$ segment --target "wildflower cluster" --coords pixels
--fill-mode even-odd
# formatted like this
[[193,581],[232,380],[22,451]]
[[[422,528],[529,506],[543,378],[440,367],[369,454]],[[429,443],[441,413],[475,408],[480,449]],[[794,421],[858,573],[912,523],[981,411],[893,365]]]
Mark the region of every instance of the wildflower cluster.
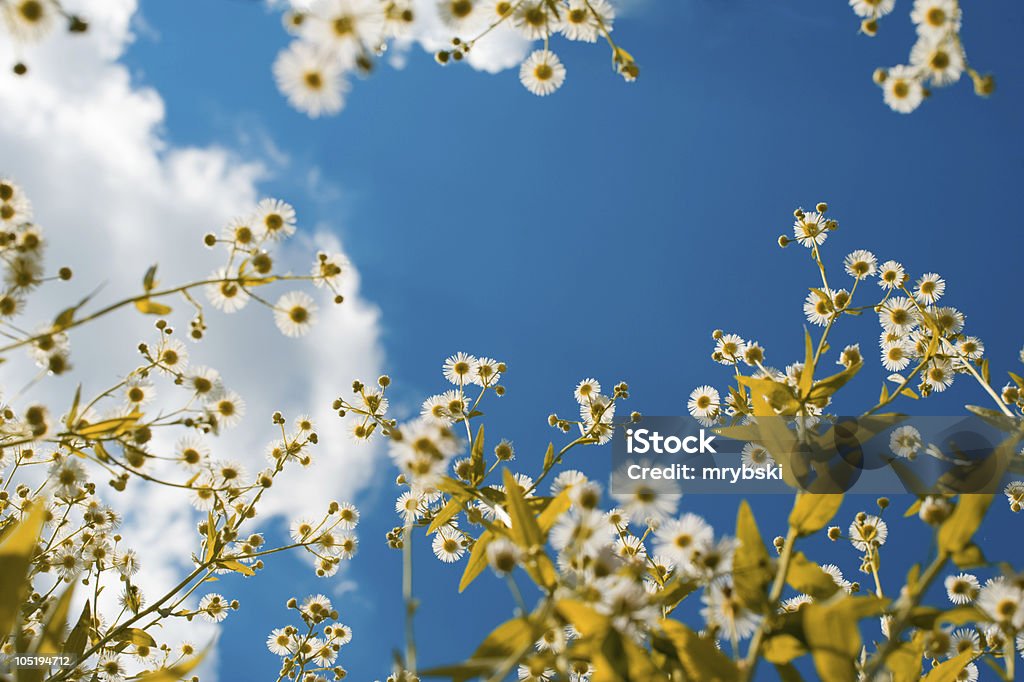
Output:
[[[413,3],[406,0],[319,0],[306,9],[295,9],[284,14],[284,26],[296,39],[277,57],[273,68],[278,87],[294,107],[312,117],[336,113],[343,107],[349,74],[368,75],[391,41],[408,37],[420,19]],[[435,53],[436,61],[441,64],[462,61],[480,41],[501,32],[513,32],[530,41],[541,41],[544,47],[531,53],[521,65],[519,75],[521,83],[535,95],[548,95],[560,88],[566,77],[566,68],[550,47],[551,40],[559,35],[568,40],[595,43],[600,37],[611,47],[613,68],[628,81],[636,80],[640,70],[631,55],[616,45],[611,36],[616,12],[606,0],[438,0],[435,10],[443,24],[451,32],[451,47]]]
[[[59,0],[0,0],[0,35],[6,32],[19,53],[26,47],[41,41],[63,24],[69,34],[81,34],[88,31],[88,23],[82,18],[67,11]],[[13,66],[14,74],[25,75],[29,70],[25,62],[19,59]]]
[[[70,371],[70,331],[126,307],[156,317],[153,339],[138,343],[139,361],[123,376],[91,395],[80,387],[59,410],[43,404],[0,405],[0,552],[3,556],[0,614],[0,645],[4,654],[62,651],[73,658],[74,666],[54,672],[47,680],[93,679],[114,682],[162,671],[181,677],[201,658],[189,642],[174,648],[161,640],[164,627],[172,620],[220,622],[241,606],[236,600],[205,589],[219,574],[234,573],[251,578],[264,568],[264,558],[287,549],[307,552],[318,576],[331,577],[355,553],[358,512],[351,504],[330,501],[323,516],[294,525],[289,543],[274,547],[254,525],[262,498],[286,468],[311,466],[319,438],[311,419],[302,415],[290,420],[278,411],[270,417],[275,436],[266,447],[266,466],[252,475],[233,459],[214,455],[213,438],[242,422],[245,400],[228,386],[217,370],[192,361],[192,352],[166,317],[172,312],[166,301],[180,295],[195,311],[187,338],[201,342],[208,325],[196,293],[203,289],[213,306],[232,313],[252,299],[272,309],[278,328],[289,337],[308,330],[316,306],[302,291],[284,295],[273,305],[253,290],[280,281],[304,281],[329,290],[340,303],[337,286],[345,263],[340,256],[317,255],[310,276],[276,274],[271,248],[295,230],[295,212],[284,202],[265,199],[251,216],[232,221],[222,237],[206,235],[207,246],[227,245],[227,264],[208,279],[165,289],[157,285],[155,265],[143,277],[143,292],[86,314],[89,297],[58,314],[51,323],[29,332],[18,319],[29,296],[48,280],[71,280],[70,269],[62,268],[55,277],[44,276],[45,237],[31,219],[31,203],[14,182],[3,178],[0,183],[4,280],[0,321],[6,341],[0,355],[26,348],[40,370],[35,382]],[[166,594],[145,594],[136,582],[141,559],[120,531],[121,515],[99,491],[105,478],[111,497],[133,484],[165,486],[179,491],[202,516],[197,524],[191,572]],[[85,594],[82,612],[69,613],[70,601]],[[335,628],[332,646],[342,638]]]
[[[930,88],[949,86],[959,81],[965,71],[971,78],[977,95],[986,97],[994,93],[995,85],[993,76],[980,73],[970,67],[960,36],[962,14],[959,0],[914,0],[910,16],[917,32],[917,40],[910,52],[909,64],[874,71],[874,81],[882,88],[885,102],[892,110],[905,114],[914,111],[931,93]],[[861,32],[872,37],[877,34],[879,19],[893,11],[896,0],[850,0],[851,7],[861,19]]]
[[287,607],[296,611],[302,622],[301,627],[290,625],[272,630],[267,638],[267,646],[270,652],[283,658],[278,680],[288,679],[300,682],[322,682],[327,679],[340,680],[347,676],[345,669],[335,664],[340,649],[352,640],[352,629],[338,621],[339,614],[326,596],[319,594],[306,597],[300,604],[294,597],[288,601]]
[[[514,672],[520,680],[698,679],[712,669],[718,679],[751,680],[761,658],[789,671],[795,659],[809,654],[821,679],[874,679],[884,671],[904,680],[919,677],[929,664],[953,679],[974,679],[983,658],[1013,679],[1017,646],[1024,649],[1024,580],[1009,567],[989,562],[972,539],[995,495],[932,495],[920,497],[906,512],[936,536],[936,555],[928,567],[915,566],[902,589],[885,593],[882,554],[890,536],[887,498],[877,500],[877,510],[856,512],[846,528],[828,527],[827,538],[849,543],[870,590],[845,575],[839,563],[817,563],[795,548],[801,539],[823,531],[840,510],[842,494],[797,494],[785,531],[766,544],[748,503],[741,502],[734,531],[722,532],[681,506],[681,495],[661,494],[642,484],[608,490],[578,469],[560,467],[575,446],[606,444],[616,429],[643,419],[638,412],[616,421],[616,408],[630,393],[624,382],[605,395],[597,379],[582,379],[573,391],[580,419],[551,415],[548,424],[563,434],[580,433],[558,450],[550,444],[535,476],[510,470],[524,459],[507,438],[486,450],[479,407],[482,398],[507,372],[503,364],[458,352],[445,362],[442,373],[456,388],[425,400],[420,419],[399,427],[375,409],[381,397],[336,405],[343,413],[354,412],[359,436],[378,429],[392,438],[391,453],[404,490],[395,507],[403,523],[387,534],[388,545],[404,551],[407,649],[394,677],[408,679],[418,671],[412,621],[416,608],[411,579],[414,531],[424,527],[434,556],[444,564],[464,563],[459,590],[465,590],[488,569],[508,584],[514,616],[486,637],[475,654],[458,665],[422,670],[422,674],[499,680]],[[816,341],[807,333],[805,360],[778,371],[767,365],[765,348],[734,334],[715,331],[712,360],[731,368],[737,382],[724,396],[712,386],[701,386],[688,397],[688,412],[709,427],[749,424],[780,415],[795,417],[797,434],[816,422],[829,423],[833,395],[867,363],[856,344],[837,352],[838,373],[821,379],[814,374],[830,351],[827,336],[843,316],[874,312],[882,323],[883,357],[897,343],[907,356],[877,403],[866,414],[876,414],[899,396],[918,398],[948,388],[954,374],[972,375],[997,402],[998,410],[970,407],[1018,440],[1024,435],[1019,420],[990,385],[981,340],[964,334],[962,313],[940,305],[946,282],[933,272],[913,280],[894,260],[882,264],[868,251],[855,251],[843,260],[850,289],[836,288],[822,259],[821,247],[838,225],[821,203],[812,211],[796,210],[793,234],[778,240],[784,246],[794,241],[807,248],[821,276],[804,308],[810,323],[823,329]],[[922,598],[950,561],[959,567],[1002,570],[982,586],[965,574],[946,579],[954,608],[923,607]],[[742,458],[749,466],[774,466],[771,442],[748,442]],[[893,451],[926,449],[910,431],[895,431]],[[877,281],[881,298],[859,308],[852,305],[856,291]],[[859,621],[872,616],[882,619],[881,637],[864,639]],[[536,588],[528,592],[521,587],[524,577]]]

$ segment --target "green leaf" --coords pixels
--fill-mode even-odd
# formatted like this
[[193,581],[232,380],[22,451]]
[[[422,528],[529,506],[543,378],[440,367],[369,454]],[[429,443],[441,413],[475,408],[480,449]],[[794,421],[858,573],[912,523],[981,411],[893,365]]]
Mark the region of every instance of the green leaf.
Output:
[[574,600],[564,599],[556,602],[556,609],[563,618],[571,623],[580,634],[585,637],[596,637],[603,636],[611,627],[608,617],[600,614],[582,602]]
[[206,546],[204,554],[204,562],[208,562],[213,558],[216,548],[216,539],[217,537],[216,524],[211,510],[208,514],[208,519],[206,533]]
[[536,629],[527,618],[516,618],[503,623],[493,630],[479,646],[471,657],[461,664],[431,668],[420,672],[421,676],[438,677],[446,677],[458,682],[489,674],[511,660],[518,660],[530,649],[537,638]]
[[550,501],[544,510],[537,518],[537,523],[542,533],[545,537],[558,519],[568,510],[572,503],[570,495],[572,489],[566,488]]
[[679,579],[675,579],[667,585],[665,589],[659,592],[655,595],[655,599],[670,612],[676,608],[678,604],[697,589],[698,583],[691,581]]
[[743,500],[739,505],[736,524],[736,536],[740,544],[735,550],[733,564],[733,579],[736,592],[742,602],[750,609],[759,613],[764,612],[768,605],[766,589],[772,578],[769,555],[764,545],[752,512],[747,501]]
[[75,434],[83,438],[91,439],[107,437],[116,437],[130,430],[139,420],[144,414],[139,411],[133,411],[127,415],[109,419],[87,425],[77,431]]
[[882,611],[884,602],[873,597],[854,597],[844,596],[838,600],[827,604],[808,603],[799,610],[808,647],[811,651],[817,672],[821,678],[830,682],[856,682],[857,676],[855,661],[860,652],[862,643],[858,622],[860,618],[878,614]]
[[786,582],[795,589],[811,596],[816,600],[821,601],[828,599],[834,595],[839,589],[832,577],[815,563],[807,559],[803,553],[797,551],[792,557],[789,569],[786,575]]
[[445,525],[461,511],[463,507],[463,502],[453,496],[440,511],[436,514],[427,530],[428,534],[434,533],[441,527]]
[[154,638],[145,631],[139,628],[129,628],[116,634],[113,638],[117,641],[130,642],[134,645],[156,647],[156,642]]
[[483,571],[488,565],[486,553],[487,547],[495,538],[495,534],[491,530],[486,530],[479,537],[473,546],[459,585],[459,592],[464,591]]
[[975,655],[973,651],[968,649],[957,656],[941,663],[930,671],[922,680],[922,682],[955,682],[963,669],[971,662]]
[[978,406],[972,405],[964,405],[966,409],[996,428],[1006,432],[1012,432],[1019,428],[1021,422],[1019,418],[1011,417],[1006,415],[999,411]]
[[166,315],[172,313],[172,308],[164,304],[148,299],[135,300],[135,306],[140,313],[154,315]]
[[[736,377],[738,382],[751,390],[754,415],[760,417],[775,417],[779,415],[795,415],[800,407],[800,403],[796,398],[791,388],[786,384],[769,379],[740,376]],[[777,452],[768,447],[770,452]]]
[[543,464],[543,470],[549,470],[554,463],[554,448],[553,443],[549,443],[549,445],[545,453]]
[[949,555],[953,555],[966,549],[993,499],[993,494],[966,494],[960,495],[953,513],[941,525],[938,532],[938,546],[940,552]]
[[825,378],[815,383],[808,396],[808,400],[814,402],[831,396],[850,380],[853,376],[857,374],[862,367],[864,363],[856,363],[838,373]]
[[987,562],[981,549],[975,543],[971,542],[958,551],[953,554],[951,558],[954,564],[961,568],[974,568],[984,566]]
[[0,641],[4,640],[12,631],[18,616],[19,609],[29,588],[27,581],[31,561],[45,517],[45,505],[41,499],[37,499],[27,515],[6,533],[0,547]]
[[800,640],[793,636],[785,633],[780,633],[769,638],[764,642],[763,653],[765,659],[771,663],[780,665],[787,664],[794,659],[799,657],[807,653],[807,649]]
[[528,508],[519,485],[510,471],[506,468],[503,473],[503,480],[508,507],[508,511],[512,522],[511,529],[512,539],[524,550],[528,552],[544,543],[544,538],[536,519]]
[[805,328],[805,361],[799,381],[799,390],[802,397],[807,398],[810,394],[813,383],[814,365],[814,349],[812,340],[809,331]]
[[793,528],[803,537],[822,529],[836,514],[843,500],[843,494],[822,494],[798,493],[794,506],[789,517],[789,525]]
[[482,423],[479,428],[471,450],[471,468],[474,482],[479,482],[483,480],[486,473],[485,468],[484,453],[484,426]]
[[242,574],[246,576],[254,576],[255,572],[251,567],[236,560],[226,560],[217,562],[219,566]]
[[147,269],[143,279],[143,288],[147,293],[151,291],[155,288],[156,282],[155,277],[158,265],[156,263]]
[[885,660],[885,664],[892,675],[892,682],[917,682],[921,679],[922,660],[924,652],[924,635],[923,631],[916,631],[910,642],[901,642],[889,655]]
[[682,623],[669,619],[664,619],[660,622],[662,628],[674,646],[688,679],[704,682],[733,682],[739,678],[739,673],[734,662],[717,649],[711,640],[702,638]]
[[72,629],[64,643],[63,649],[63,653],[76,658],[81,656],[88,641],[88,634],[92,619],[90,602],[86,601],[78,621]]

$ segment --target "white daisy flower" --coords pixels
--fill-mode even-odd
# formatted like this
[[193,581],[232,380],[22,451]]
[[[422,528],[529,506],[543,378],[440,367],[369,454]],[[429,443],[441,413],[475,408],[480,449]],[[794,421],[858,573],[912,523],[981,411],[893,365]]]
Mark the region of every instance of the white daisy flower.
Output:
[[530,54],[521,65],[519,75],[520,81],[533,95],[544,96],[551,94],[561,87],[565,80],[567,70],[556,55],[548,50],[537,50]]
[[895,5],[895,0],[849,0],[849,4],[853,10],[858,16],[869,19],[875,19],[888,14],[892,11]]
[[903,266],[892,259],[881,264],[878,268],[879,286],[885,289],[890,290],[897,288],[905,281],[906,275]]
[[957,342],[956,347],[957,351],[964,357],[970,360],[976,360],[981,358],[984,354],[985,346],[981,339],[974,336],[968,336]]
[[905,297],[900,296],[887,299],[878,312],[879,321],[884,330],[901,334],[905,334],[912,330],[919,322],[919,316],[918,311],[913,301]]
[[447,359],[444,364],[443,369],[444,376],[449,382],[458,386],[463,386],[475,382],[478,372],[478,361],[476,357],[463,352],[459,352]]
[[933,310],[934,319],[941,332],[946,335],[951,335],[960,333],[963,329],[965,321],[965,315],[954,307],[938,307]]
[[796,613],[803,605],[813,603],[813,599],[809,595],[802,594],[783,600],[780,604],[779,613]]
[[49,33],[61,16],[60,7],[52,0],[11,0],[0,4],[0,11],[10,34],[17,42],[36,42],[42,39]]
[[464,35],[470,32],[474,32],[478,27],[483,27],[486,23],[486,12],[482,2],[478,0],[440,0],[437,2],[438,14],[445,25],[460,35]]
[[718,411],[720,402],[720,394],[716,389],[710,386],[704,385],[693,390],[689,396],[688,405],[688,410],[691,415],[695,417],[710,417]]
[[994,623],[1014,629],[1021,629],[1024,625],[1024,591],[1019,587],[1008,582],[1001,577],[986,582],[979,592],[976,602],[977,607],[985,613]]
[[489,543],[486,549],[486,553],[489,565],[499,575],[506,575],[512,572],[522,559],[522,550],[512,542],[506,538],[499,538]]
[[452,563],[457,561],[463,557],[466,550],[465,541],[462,535],[456,528],[447,525],[441,527],[434,535],[432,543],[432,548],[435,555],[440,561],[447,563]]
[[961,628],[954,631],[950,634],[951,644],[948,653],[948,657],[954,657],[966,651],[970,651],[977,655],[982,652],[979,634],[975,628],[971,627],[969,628]]
[[227,617],[230,606],[228,602],[222,595],[215,593],[210,593],[203,596],[199,603],[198,610],[201,616],[206,620],[214,623],[223,621]]
[[957,575],[950,575],[945,579],[944,584],[949,601],[956,605],[964,605],[973,601],[978,597],[980,590],[980,584],[978,580],[974,575],[966,573],[961,573]]
[[848,369],[852,366],[863,362],[863,357],[858,344],[846,345],[841,352],[836,364]]
[[723,632],[734,633],[740,641],[752,636],[760,624],[762,617],[746,608],[728,580],[717,580],[711,584],[701,597],[702,602],[706,605],[701,610],[701,614],[709,624],[717,625]]
[[909,66],[899,65],[889,69],[882,84],[885,103],[896,112],[907,114],[912,112],[920,105],[924,98],[924,89],[917,69]]
[[854,521],[850,526],[848,532],[850,540],[854,547],[860,551],[865,552],[870,548],[884,545],[888,532],[887,525],[880,517],[873,515],[866,515],[863,521]]
[[557,15],[545,0],[525,0],[518,4],[514,12],[512,20],[513,27],[517,29],[524,37],[530,40],[541,40],[559,31],[562,25],[562,17],[565,13],[560,7]]
[[226,428],[230,428],[238,424],[244,416],[246,408],[245,401],[235,391],[227,391],[217,399],[207,404],[206,408],[208,412],[215,416],[219,424]]
[[330,52],[339,62],[344,69],[354,65],[358,57],[380,45],[385,35],[386,19],[383,3],[378,0],[320,0],[312,6],[310,15],[302,24],[300,35],[304,39]]
[[583,473],[577,470],[571,469],[562,471],[555,477],[550,486],[550,492],[552,496],[556,496],[566,489],[570,488],[579,484],[586,483],[588,479]]
[[273,64],[273,72],[278,88],[294,108],[313,118],[338,113],[344,107],[344,95],[348,89],[348,83],[343,77],[342,64],[330,54],[313,44],[303,41],[294,41],[289,47],[279,53]]
[[681,567],[686,567],[691,565],[695,553],[700,552],[713,541],[713,529],[703,518],[691,513],[686,513],[677,519],[671,519],[661,524],[654,535],[654,544],[656,553],[668,557]]
[[[597,41],[601,24],[598,17],[602,17],[605,27],[610,29],[612,18],[611,7],[603,0],[589,3],[585,0],[570,0],[568,9],[564,10],[565,14],[561,32],[567,39],[592,43]],[[602,10],[597,11],[597,15],[589,8],[588,4],[596,9],[602,5]]]
[[348,270],[350,265],[346,257],[340,253],[331,254],[323,252],[319,253],[310,273],[315,278],[313,284],[318,288],[329,287],[336,290],[341,286],[342,277]]
[[961,23],[961,13],[956,0],[915,0],[910,19],[915,23],[918,34],[936,39],[943,37],[952,32],[959,32]]
[[731,365],[740,360],[742,355],[742,350],[745,344],[744,340],[739,336],[735,334],[725,334],[718,339],[713,353],[722,357],[717,361],[721,364],[726,365]]
[[295,291],[283,295],[279,298],[274,308],[274,317],[276,325],[283,334],[290,337],[299,337],[307,333],[315,321],[318,308],[311,297],[306,293],[299,291]]
[[907,343],[901,340],[887,343],[882,347],[881,354],[881,361],[886,370],[890,372],[899,372],[906,368],[910,361],[911,355],[911,350]]
[[0,176],[0,227],[7,229],[12,229],[31,220],[32,216],[32,204],[20,187],[9,178]]
[[826,218],[820,213],[813,211],[801,214],[803,216],[796,218],[794,225],[794,235],[798,243],[808,248],[811,248],[816,245],[821,245],[826,239],[828,235],[828,231],[826,228]]
[[591,378],[587,378],[579,382],[574,392],[575,399],[581,404],[587,404],[595,396],[601,393],[601,387],[599,382],[595,379]]
[[952,364],[949,360],[936,358],[931,361],[923,373],[922,381],[930,387],[933,392],[942,392],[952,384],[954,380],[954,370]]
[[295,649],[297,643],[293,637],[283,628],[277,628],[272,630],[267,639],[267,647],[270,652],[279,656],[286,656],[292,653]]
[[741,454],[742,464],[748,468],[755,469],[769,469],[776,466],[776,462],[768,451],[762,446],[755,443],[746,443],[742,449]]
[[853,584],[844,577],[840,568],[833,564],[821,564],[821,569],[830,576],[837,587],[848,593],[852,593]]
[[226,268],[220,268],[212,273],[208,279],[213,281],[209,284],[205,285],[204,290],[208,299],[214,307],[226,313],[234,313],[246,306],[250,298],[248,293],[238,281],[232,281],[238,279]]
[[912,65],[922,70],[931,84],[937,86],[945,86],[957,82],[960,78],[965,68],[965,62],[962,49],[953,39],[949,38],[937,42],[929,36],[922,36],[913,46],[910,56],[910,61]]
[[863,250],[856,250],[847,255],[844,260],[844,268],[849,275],[859,280],[874,275],[877,271],[877,260],[875,255],[869,251]]
[[279,240],[294,234],[296,227],[296,212],[290,204],[276,199],[264,198],[257,204],[254,214],[254,222],[270,239]]
[[896,429],[891,433],[889,442],[890,448],[897,456],[905,458],[914,458],[923,446],[923,442],[920,433],[914,426],[906,425]]
[[1024,506],[1024,481],[1016,480],[1007,484],[1003,491],[1013,512],[1019,512]]
[[803,309],[806,319],[812,324],[819,326],[825,326],[828,322],[834,312],[832,302],[813,291],[808,293],[803,305]]

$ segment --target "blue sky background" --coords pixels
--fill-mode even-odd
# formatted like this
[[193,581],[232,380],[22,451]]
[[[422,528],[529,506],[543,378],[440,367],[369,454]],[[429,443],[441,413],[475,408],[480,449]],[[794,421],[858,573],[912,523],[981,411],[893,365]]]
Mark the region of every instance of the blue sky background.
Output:
[[[362,274],[364,295],[382,308],[387,362],[399,401],[411,405],[441,388],[440,364],[458,349],[507,361],[509,396],[488,408],[487,439],[512,438],[523,470],[535,471],[552,432],[544,422],[549,411],[572,412],[571,386],[585,376],[630,381],[633,408],[653,415],[682,413],[689,390],[702,382],[724,387],[729,372],[709,361],[711,330],[717,326],[763,343],[771,365],[782,367],[802,356],[801,301],[817,276],[804,249],[777,249],[775,236],[790,229],[792,208],[827,199],[842,228],[826,242],[825,257],[836,266],[855,247],[902,261],[911,272],[938,271],[948,280],[946,301],[966,311],[969,331],[985,339],[995,378],[1016,370],[1024,332],[1019,295],[1024,242],[1015,203],[1024,174],[1021,125],[1024,4],[967,3],[963,37],[973,65],[997,74],[998,94],[988,101],[974,97],[969,81],[939,92],[911,117],[889,112],[869,77],[875,66],[904,62],[914,38],[904,0],[873,41],[856,34],[857,20],[844,2],[715,0],[639,4],[616,24],[617,39],[641,61],[642,78],[630,86],[610,71],[603,46],[558,46],[569,76],[557,95],[539,99],[525,92],[512,71],[493,76],[457,67],[441,68],[416,48],[402,71],[385,67],[369,81],[357,82],[340,117],[313,122],[289,109],[271,82],[270,63],[287,39],[275,14],[244,0],[145,0],[141,12],[148,26],[125,58],[139,83],[155,86],[167,102],[166,137],[176,145],[220,143],[250,156],[266,156],[268,140],[291,160],[264,183],[264,191],[293,201],[305,223],[331,223]],[[382,466],[376,486],[357,501],[363,512],[360,555],[347,568],[358,589],[334,600],[356,637],[339,659],[357,681],[386,676],[392,649],[401,646],[400,557],[385,547],[383,533],[395,525],[393,472]],[[418,630],[423,664],[460,660],[513,608],[505,586],[487,575],[459,600],[455,595],[462,566],[441,566],[418,537],[417,592],[423,603]],[[244,611],[228,619],[220,642],[221,680],[264,679],[276,660],[261,644],[270,628],[286,623],[285,598],[333,590],[295,557],[272,561],[262,580],[223,587],[243,600]],[[918,523],[897,521],[906,502],[895,502],[883,562],[883,586],[893,591],[913,558],[921,558],[931,542]],[[980,536],[988,557],[1024,566],[1024,550],[1004,540],[1021,527],[1000,499]],[[930,414],[958,414],[964,402],[985,404],[986,396],[961,376],[951,392],[902,409]],[[682,507],[705,515],[720,532],[732,531],[738,499],[689,496]],[[850,412],[874,402],[885,373],[872,361],[845,393]],[[788,501],[765,496],[751,501],[765,537],[783,532]],[[811,539],[808,554],[838,563],[850,579],[858,579],[855,551]],[[841,326],[833,346],[857,340],[873,350],[878,324],[867,316]],[[611,451],[589,449],[574,455],[570,464],[602,476]],[[843,526],[873,498],[850,498],[839,515]],[[322,171],[317,193],[306,177],[313,165]],[[338,376],[339,393],[354,378]]]

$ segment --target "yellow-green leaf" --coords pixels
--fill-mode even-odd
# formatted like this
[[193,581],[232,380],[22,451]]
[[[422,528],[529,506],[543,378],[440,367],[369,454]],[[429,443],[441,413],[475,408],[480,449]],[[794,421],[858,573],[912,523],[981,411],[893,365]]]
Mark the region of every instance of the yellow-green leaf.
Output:
[[855,682],[857,678],[855,660],[860,652],[862,643],[858,622],[860,618],[881,613],[884,602],[872,597],[853,597],[845,596],[836,601],[824,604],[808,603],[800,609],[804,634],[820,678],[832,682]]
[[446,524],[462,510],[462,501],[453,497],[446,504],[434,517],[427,531],[428,534],[433,533]]
[[955,682],[958,678],[958,676],[976,655],[974,651],[968,649],[957,656],[941,663],[930,671],[922,680],[922,682]]
[[774,664],[786,664],[793,660],[807,653],[807,649],[800,640],[793,636],[785,633],[781,633],[768,638],[765,642],[763,649],[763,653],[766,660]]
[[156,646],[156,642],[152,636],[144,630],[137,628],[129,628],[116,634],[113,638],[118,641],[126,641],[139,646]]
[[116,437],[126,432],[134,426],[144,414],[139,411],[134,411],[126,415],[105,420],[84,426],[76,432],[78,436],[85,438]]
[[494,532],[487,530],[481,534],[472,548],[467,564],[460,581],[459,592],[464,591],[488,565],[486,553],[487,547],[495,538]]
[[0,641],[6,638],[12,630],[17,619],[19,608],[29,587],[26,580],[45,515],[45,505],[41,499],[37,499],[28,514],[13,529],[6,533],[0,547]]
[[763,612],[767,606],[767,596],[766,589],[772,578],[769,555],[764,545],[752,512],[747,501],[743,500],[739,505],[736,524],[736,536],[740,544],[735,550],[733,564],[733,580],[736,591],[741,601],[750,609],[756,612]]
[[568,510],[572,503],[570,495],[571,489],[567,488],[553,498],[544,510],[537,518],[538,525],[544,537],[562,514]]
[[255,572],[251,567],[236,560],[226,560],[218,562],[221,567],[240,573],[246,576],[254,576]]
[[885,660],[885,664],[892,675],[892,682],[917,682],[921,679],[922,660],[924,649],[924,632],[916,631],[910,642],[902,642],[893,650]]
[[479,428],[471,450],[471,467],[474,482],[482,481],[485,475],[485,464],[483,452],[484,448],[484,426],[482,423]]
[[966,494],[960,495],[953,513],[940,526],[937,539],[940,552],[952,555],[966,549],[993,499],[993,494]]
[[536,519],[528,508],[519,485],[507,467],[503,473],[503,479],[508,507],[508,511],[511,518],[511,533],[513,540],[525,550],[529,551],[543,543],[543,536]]
[[88,634],[92,619],[90,602],[86,601],[78,621],[72,629],[64,643],[62,653],[78,658],[82,654],[88,641]]
[[595,637],[602,636],[611,626],[607,616],[600,614],[584,603],[574,600],[563,599],[557,602],[556,609],[563,618],[571,623],[580,634],[585,637]]
[[662,628],[674,646],[685,671],[688,679],[704,682],[734,682],[739,676],[735,663],[717,649],[712,640],[701,638],[688,627],[676,620],[664,619],[660,622]]
[[795,589],[811,596],[816,600],[824,600],[833,596],[839,589],[832,577],[815,563],[807,559],[803,553],[797,551],[793,556],[786,577],[786,582]]
[[789,525],[793,528],[802,536],[808,535],[821,529],[833,518],[842,503],[843,494],[820,494],[798,493],[794,506],[789,517]]
[[813,402],[822,400],[832,395],[855,375],[857,374],[863,365],[863,363],[858,362],[838,373],[825,378],[815,383],[808,396],[808,400]]
[[814,349],[812,340],[809,332],[805,327],[805,361],[799,381],[799,385],[800,395],[805,398],[809,396],[813,384],[814,364]]
[[172,312],[172,308],[164,304],[148,299],[135,300],[135,306],[142,314],[159,315],[166,315]]

